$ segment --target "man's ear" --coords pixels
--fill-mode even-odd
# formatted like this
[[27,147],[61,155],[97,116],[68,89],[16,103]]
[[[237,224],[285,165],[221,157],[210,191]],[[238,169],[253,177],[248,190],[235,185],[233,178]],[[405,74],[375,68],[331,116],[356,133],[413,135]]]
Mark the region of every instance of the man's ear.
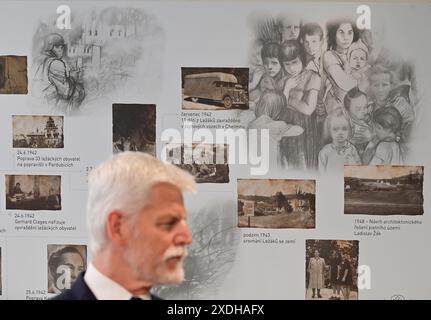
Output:
[[124,243],[126,239],[128,232],[127,216],[122,212],[118,210],[113,210],[108,213],[106,223],[106,230],[108,238],[113,242],[120,245]]

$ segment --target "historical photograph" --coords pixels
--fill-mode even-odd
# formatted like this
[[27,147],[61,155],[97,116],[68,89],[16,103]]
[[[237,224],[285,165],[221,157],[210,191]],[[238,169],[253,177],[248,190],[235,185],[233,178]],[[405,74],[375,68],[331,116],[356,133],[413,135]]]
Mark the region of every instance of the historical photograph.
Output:
[[84,13],[75,11],[72,29],[60,29],[55,26],[59,15],[50,16],[47,20],[42,20],[33,37],[33,81],[32,94],[40,106],[50,105],[50,109],[67,114],[73,114],[83,109],[84,105],[88,103],[94,105],[94,101],[103,98],[117,90],[127,90],[131,92],[137,90],[143,94],[156,90],[161,78],[161,64],[157,57],[161,55],[163,49],[164,37],[163,32],[155,18],[141,9],[108,7],[108,8],[87,9]]
[[27,86],[28,81],[27,76],[27,56],[0,56],[0,94],[27,94],[28,91]]
[[13,141],[13,148],[64,148],[63,121],[63,116],[45,116],[23,115],[12,115]]
[[305,267],[306,273],[306,300],[314,299],[331,300],[358,300],[358,270],[359,248],[359,241],[355,240],[306,240],[306,263]]
[[372,29],[357,30],[355,17],[304,22],[301,17],[290,14],[281,14],[277,17],[261,14],[255,14],[249,18],[254,34],[250,52],[250,110],[243,111],[241,117],[249,128],[269,129],[271,138],[270,142],[278,159],[273,165],[279,168],[287,168],[325,172],[329,170],[343,171],[343,164],[360,165],[385,165],[404,164],[409,152],[411,132],[416,125],[419,103],[415,73],[412,63],[399,57],[389,48],[385,47],[384,29],[377,25]]
[[261,228],[295,228],[306,229],[315,228],[315,180],[293,180],[271,179],[237,179],[237,192],[238,197],[237,201],[238,227]]
[[381,215],[422,215],[424,212],[423,180],[424,170],[423,166],[345,166],[344,173],[344,214]]
[[229,183],[228,149],[228,145],[224,144],[193,144],[189,145],[185,144],[171,144],[166,147],[166,160],[187,171],[194,176],[197,183]]
[[6,209],[23,210],[61,210],[61,176],[53,175],[5,175],[6,195]]
[[112,108],[113,130],[113,153],[117,153],[125,151],[138,151],[147,153],[156,156],[156,105],[136,104],[113,104]]
[[77,278],[80,273],[86,270],[87,266],[87,245],[53,244],[47,244],[48,278],[48,293],[55,293],[57,294],[67,289],[70,289],[71,285]]
[[189,67],[181,67],[182,75],[182,109],[189,110],[223,110],[235,108],[240,109],[249,109],[248,98],[249,68],[211,68]]

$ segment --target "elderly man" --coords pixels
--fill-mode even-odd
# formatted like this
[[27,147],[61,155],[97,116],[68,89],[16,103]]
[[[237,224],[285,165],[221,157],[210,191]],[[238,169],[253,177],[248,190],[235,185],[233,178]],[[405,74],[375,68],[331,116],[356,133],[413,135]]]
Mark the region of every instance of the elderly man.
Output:
[[191,234],[186,222],[186,212],[183,201],[182,191],[194,191],[195,183],[191,175],[172,165],[163,163],[149,155],[138,152],[124,152],[116,155],[100,165],[91,172],[89,179],[89,192],[87,206],[87,222],[90,233],[90,247],[93,253],[93,258],[86,272],[81,274],[71,287],[54,299],[71,299],[102,300],[159,299],[150,293],[151,287],[157,284],[174,284],[184,280],[183,260],[186,255],[186,246],[192,242]]

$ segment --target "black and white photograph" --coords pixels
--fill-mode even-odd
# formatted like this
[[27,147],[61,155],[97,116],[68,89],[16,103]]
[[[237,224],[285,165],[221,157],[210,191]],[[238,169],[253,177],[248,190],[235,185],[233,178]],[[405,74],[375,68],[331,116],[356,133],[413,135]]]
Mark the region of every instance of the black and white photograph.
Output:
[[113,154],[125,151],[138,151],[147,153],[156,157],[156,106],[151,104],[113,104],[112,108],[113,134]]
[[358,271],[359,249],[359,241],[355,240],[306,240],[306,261],[305,265],[306,275],[306,300],[358,300]]
[[13,141],[13,148],[64,148],[63,120],[63,116],[33,115],[12,115]]
[[80,273],[86,270],[87,266],[87,245],[59,244],[49,244],[47,245],[48,287],[48,293],[54,293],[58,294],[67,289],[70,289],[72,283],[76,280]]
[[62,209],[61,198],[61,176],[57,175],[5,175],[6,199],[6,210],[52,210],[54,211]]
[[197,183],[229,183],[228,144],[169,144],[166,148],[167,161],[174,164],[194,176]]
[[315,203],[315,180],[296,180],[274,179],[237,179],[237,205],[238,227],[247,228],[273,228],[271,229],[284,228],[314,229],[316,220]]
[[270,143],[279,160],[272,165],[278,168],[325,172],[330,171],[342,172],[344,164],[359,165],[399,165],[405,163],[411,147],[410,142],[419,109],[415,71],[412,61],[403,59],[384,45],[384,29],[379,28],[358,30],[355,16],[340,18],[330,18],[326,21],[305,21],[299,16],[287,13],[274,16],[257,13],[248,18],[254,34],[250,48],[250,110],[243,111],[242,118],[249,129],[269,129],[271,138]]
[[344,173],[344,214],[379,215],[423,215],[424,211],[423,205],[424,203],[423,188],[424,174],[424,167],[420,166],[345,166]]
[[182,77],[182,110],[214,110],[245,109],[249,109],[248,98],[249,68],[221,68],[181,67]]
[[74,10],[73,21],[70,29],[58,29],[56,23],[59,16],[55,14],[46,18],[40,18],[40,23],[33,36],[33,44],[32,93],[35,103],[42,107],[48,107],[52,110],[70,115],[85,111],[89,107],[95,106],[95,102],[119,90],[128,90],[129,94],[137,92],[145,94],[157,89],[161,79],[161,64],[158,58],[163,51],[164,33],[158,22],[152,15],[141,9],[122,7],[90,8],[83,11]]
[[27,76],[27,56],[14,56],[10,55],[8,56],[0,56],[0,94],[27,94],[28,89],[27,88],[28,79]]

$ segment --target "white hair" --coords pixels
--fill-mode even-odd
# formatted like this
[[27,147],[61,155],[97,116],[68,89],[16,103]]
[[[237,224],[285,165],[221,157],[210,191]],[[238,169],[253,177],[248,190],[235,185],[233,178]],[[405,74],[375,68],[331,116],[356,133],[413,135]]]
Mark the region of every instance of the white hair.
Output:
[[106,221],[108,213],[115,209],[119,210],[125,214],[132,214],[136,213],[143,208],[148,200],[146,194],[154,184],[165,182],[172,184],[177,187],[182,191],[195,191],[196,185],[193,176],[181,169],[171,164],[159,160],[150,155],[140,152],[132,152],[131,151],[118,153],[102,163],[92,170],[89,176],[87,208],[87,225],[90,235],[90,247],[93,253],[99,251],[106,243]]

